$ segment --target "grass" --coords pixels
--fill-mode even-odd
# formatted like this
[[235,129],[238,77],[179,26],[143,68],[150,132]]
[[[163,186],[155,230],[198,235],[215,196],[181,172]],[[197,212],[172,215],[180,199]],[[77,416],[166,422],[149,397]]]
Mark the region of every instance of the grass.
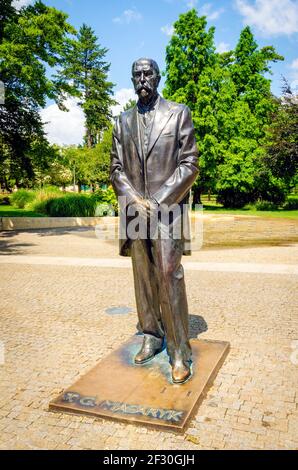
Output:
[[280,209],[273,211],[258,211],[252,208],[242,209],[226,209],[222,207],[215,207],[204,205],[204,214],[217,214],[238,215],[253,216],[273,218],[289,218],[294,219],[298,218],[298,210],[294,210],[288,211]]
[[10,205],[0,205],[0,217],[45,217],[45,215],[29,210],[24,209],[20,209]]
[[[225,209],[219,206],[212,206],[204,205],[203,214],[213,214],[240,215],[253,216],[273,218],[285,218],[298,219],[298,210],[287,211],[283,210],[269,211],[258,211],[254,209],[250,208],[244,209]],[[46,215],[36,212],[24,209],[19,209],[13,206],[0,206],[0,217],[46,217]]]
[[262,211],[258,210],[254,207],[249,205],[241,209],[228,209],[224,208],[221,204],[216,203],[215,199],[213,196],[209,202],[207,198],[203,196],[202,199],[203,206],[203,210],[204,214],[217,214],[238,215],[253,216],[273,218],[287,218],[294,219],[298,218],[298,210],[286,210],[280,209],[268,211]]
[[[226,209],[221,205],[216,203],[215,198],[214,200],[213,196],[209,202],[206,196],[202,198],[203,205],[203,209],[204,214],[233,215],[238,215],[253,216],[271,218],[277,218],[298,219],[298,210],[286,210],[280,209],[272,211],[257,211],[253,206],[247,206],[242,209]],[[45,214],[39,213],[33,210],[25,209],[20,209],[12,205],[0,205],[0,217],[46,217]]]

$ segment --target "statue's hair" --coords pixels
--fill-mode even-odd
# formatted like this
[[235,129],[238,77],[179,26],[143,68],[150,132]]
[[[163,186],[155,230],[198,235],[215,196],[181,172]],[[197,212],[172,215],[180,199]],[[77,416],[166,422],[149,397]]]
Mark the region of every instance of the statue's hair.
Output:
[[159,76],[160,78],[160,71],[157,62],[152,59],[148,58],[141,58],[133,62],[132,67],[132,73],[134,70],[135,65],[139,62],[143,62],[146,61],[151,63],[151,65],[155,71],[158,77]]

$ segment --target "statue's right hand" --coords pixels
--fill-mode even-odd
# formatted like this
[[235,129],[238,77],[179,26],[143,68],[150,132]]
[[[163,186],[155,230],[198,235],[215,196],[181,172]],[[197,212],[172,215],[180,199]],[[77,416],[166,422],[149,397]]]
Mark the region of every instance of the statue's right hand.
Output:
[[135,211],[139,213],[139,216],[143,218],[147,218],[147,212],[149,208],[148,201],[139,197],[136,197],[134,201],[131,204]]

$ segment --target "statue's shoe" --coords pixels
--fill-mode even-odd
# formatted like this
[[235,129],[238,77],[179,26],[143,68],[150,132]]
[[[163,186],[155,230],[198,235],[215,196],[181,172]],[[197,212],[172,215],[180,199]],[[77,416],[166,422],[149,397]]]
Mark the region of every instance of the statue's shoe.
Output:
[[145,334],[142,346],[140,350],[137,354],[134,359],[135,364],[142,364],[147,362],[151,360],[157,354],[162,351],[163,342],[163,338],[157,338],[150,336],[146,336]]
[[190,366],[186,364],[182,361],[177,362],[179,361],[173,363],[172,368],[172,377],[173,383],[181,384],[185,382],[189,379],[191,375],[191,371]]

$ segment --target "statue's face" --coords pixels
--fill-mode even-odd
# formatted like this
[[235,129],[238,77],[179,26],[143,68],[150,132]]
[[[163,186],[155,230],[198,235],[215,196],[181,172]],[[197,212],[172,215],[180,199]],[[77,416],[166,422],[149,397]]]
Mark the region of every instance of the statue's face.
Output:
[[133,67],[132,74],[132,81],[134,85],[135,90],[139,97],[140,101],[148,101],[156,94],[160,78],[155,69],[150,61],[146,60],[142,60],[136,62]]

